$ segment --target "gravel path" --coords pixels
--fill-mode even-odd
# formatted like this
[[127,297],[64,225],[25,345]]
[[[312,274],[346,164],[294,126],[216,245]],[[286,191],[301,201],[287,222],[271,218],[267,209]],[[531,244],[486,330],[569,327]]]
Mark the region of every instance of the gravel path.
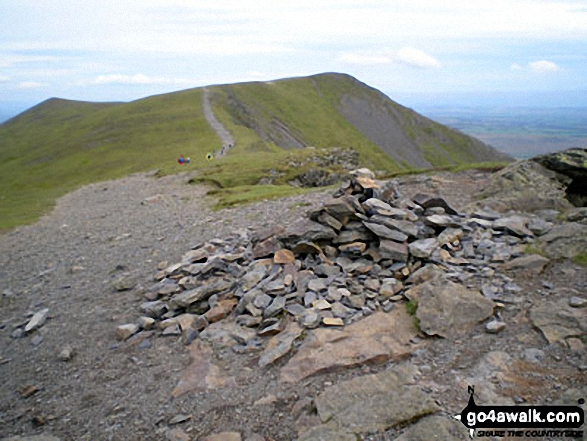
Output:
[[[36,223],[0,236],[0,349],[0,435],[34,432],[30,419],[39,415],[48,421],[53,432],[72,440],[131,439],[162,439],[156,433],[155,419],[162,415],[173,415],[176,410],[169,402],[169,393],[178,382],[181,371],[190,361],[187,352],[174,341],[159,339],[151,350],[138,353],[136,347],[117,349],[113,331],[116,325],[135,318],[143,287],[150,287],[157,264],[163,260],[175,263],[193,244],[217,237],[227,237],[236,230],[254,225],[258,228],[299,218],[317,195],[298,196],[285,200],[257,204],[236,210],[213,211],[202,186],[185,185],[189,177],[184,174],[157,179],[144,175],[90,185],[61,198],[53,212]],[[50,320],[38,333],[44,340],[37,346],[32,346],[30,338],[14,339],[10,337],[15,326],[27,320],[27,313],[49,308]],[[112,282],[124,275],[139,283],[133,291],[115,292]],[[78,353],[71,362],[63,363],[56,358],[65,345],[71,345]],[[17,390],[30,384],[42,390],[24,400]]]
[[232,135],[222,124],[214,115],[210,99],[210,90],[204,87],[203,102],[204,114],[208,122],[221,139],[222,140],[223,148],[220,153],[220,156],[224,156],[230,147],[230,146],[234,146],[235,142]]

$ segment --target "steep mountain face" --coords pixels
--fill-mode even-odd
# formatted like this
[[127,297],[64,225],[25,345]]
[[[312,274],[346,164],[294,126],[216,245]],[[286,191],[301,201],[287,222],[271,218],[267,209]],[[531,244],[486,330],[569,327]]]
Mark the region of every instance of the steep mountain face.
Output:
[[427,168],[474,162],[507,161],[511,158],[476,139],[437,123],[393,101],[385,95],[350,76],[341,74],[322,74],[309,77],[289,79],[271,82],[216,86],[215,90],[217,106],[224,108],[231,118],[230,124],[246,127],[254,132],[262,141],[285,148],[302,148],[308,146],[332,147],[337,146],[365,148],[371,152],[382,151],[389,157],[397,168]]

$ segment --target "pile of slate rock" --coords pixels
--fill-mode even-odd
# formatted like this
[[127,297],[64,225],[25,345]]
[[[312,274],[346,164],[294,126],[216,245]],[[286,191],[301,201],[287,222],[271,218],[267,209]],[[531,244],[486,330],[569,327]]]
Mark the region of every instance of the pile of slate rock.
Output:
[[379,310],[390,311],[397,302],[407,301],[403,294],[420,279],[417,275],[431,266],[444,272],[447,279],[481,291],[483,295],[497,302],[513,302],[520,288],[499,270],[507,262],[520,261],[521,267],[546,264],[523,258],[525,249],[534,238],[549,232],[551,224],[541,219],[512,214],[508,215],[482,210],[469,214],[460,214],[441,197],[419,193],[413,200],[401,197],[393,181],[379,182],[368,169],[360,169],[321,207],[286,228],[278,226],[269,231],[254,233],[247,230],[226,239],[218,239],[196,246],[185,254],[180,262],[160,269],[155,278],[157,282],[144,294],[147,300],[138,307],[142,316],[134,323],[119,326],[116,331],[118,340],[125,340],[143,330],[178,337],[188,344],[211,324],[228,318],[241,327],[254,329],[259,337],[275,335],[283,330],[287,321],[295,320],[305,328],[345,326]]

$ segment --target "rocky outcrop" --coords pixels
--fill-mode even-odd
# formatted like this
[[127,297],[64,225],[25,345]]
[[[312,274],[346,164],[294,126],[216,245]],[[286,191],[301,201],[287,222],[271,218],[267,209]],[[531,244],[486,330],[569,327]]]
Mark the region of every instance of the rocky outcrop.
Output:
[[536,157],[531,159],[520,161],[510,165],[499,172],[492,178],[490,183],[480,194],[481,201],[476,206],[486,205],[502,211],[513,209],[524,211],[534,211],[542,209],[550,209],[565,210],[575,206],[585,206],[587,202],[587,149],[581,149],[577,148]]
[[570,181],[566,189],[566,197],[574,206],[587,206],[587,149],[574,148],[563,151],[535,157],[533,160],[544,167],[568,178]]
[[334,426],[346,429],[356,434],[379,432],[404,423],[413,421],[425,415],[437,412],[439,408],[433,400],[417,386],[415,379],[418,374],[417,369],[409,365],[401,365],[376,375],[369,375],[342,382],[337,385],[328,388],[316,398],[315,402],[319,417],[324,423],[329,422]]

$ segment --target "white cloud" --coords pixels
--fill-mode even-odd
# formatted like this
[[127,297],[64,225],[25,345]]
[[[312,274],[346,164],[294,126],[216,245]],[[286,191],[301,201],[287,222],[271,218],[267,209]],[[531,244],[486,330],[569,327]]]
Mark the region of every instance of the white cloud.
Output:
[[0,76],[0,83],[4,83],[10,81],[10,78],[7,76]]
[[559,71],[560,67],[555,63],[550,61],[545,60],[541,60],[539,61],[531,62],[530,61],[529,66],[532,70],[542,72],[552,72]]
[[0,67],[4,68],[13,66],[17,64],[30,63],[43,63],[62,60],[62,58],[53,56],[42,56],[22,55],[4,54],[0,54]]
[[353,53],[345,53],[338,58],[338,61],[343,62],[348,64],[367,65],[388,64],[392,62],[391,58],[387,56],[383,55],[365,55]]
[[98,85],[105,84],[125,84],[129,85],[136,84],[144,85],[161,84],[172,84],[179,85],[194,84],[193,80],[182,79],[178,78],[150,77],[146,75],[142,74],[128,75],[113,74],[109,75],[101,75],[84,84],[94,84]]
[[517,63],[513,63],[510,67],[510,70],[514,71],[518,71],[523,70],[523,67]]
[[397,52],[396,57],[397,61],[404,64],[414,67],[421,68],[440,68],[441,66],[440,62],[436,59],[430,55],[423,51],[418,49],[408,47],[404,47]]
[[45,86],[44,84],[36,82],[30,81],[25,81],[27,82],[22,82],[17,85],[16,88],[19,89],[35,89],[40,88]]
[[405,47],[397,51],[386,50],[379,53],[345,53],[340,56],[337,61],[349,64],[364,65],[373,65],[398,63],[417,68],[437,68],[441,67],[440,62],[435,58],[421,50],[409,47]]

